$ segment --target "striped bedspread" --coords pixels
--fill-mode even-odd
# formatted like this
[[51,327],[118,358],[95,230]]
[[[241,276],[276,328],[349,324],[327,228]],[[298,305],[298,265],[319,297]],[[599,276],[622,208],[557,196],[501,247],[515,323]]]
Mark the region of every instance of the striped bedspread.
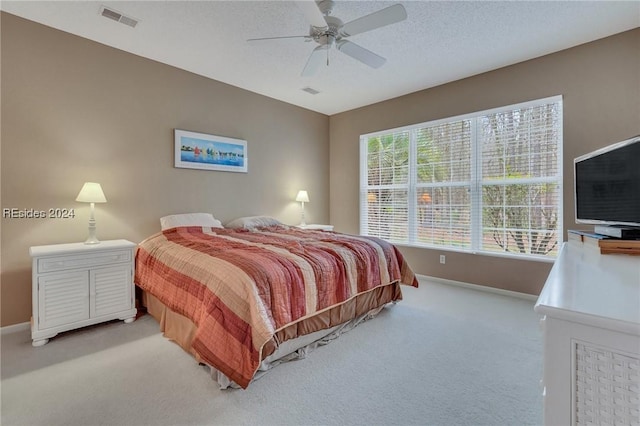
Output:
[[215,228],[189,227],[172,228],[156,234],[139,244],[136,256],[135,284],[152,294],[172,310],[189,318],[198,327],[191,346],[203,360],[221,371],[243,388],[247,387],[260,364],[262,347],[279,329],[346,301],[358,294],[396,281],[417,287],[417,280],[401,254],[393,245],[377,238],[354,236],[332,232],[303,230],[284,226],[274,226],[251,231]]

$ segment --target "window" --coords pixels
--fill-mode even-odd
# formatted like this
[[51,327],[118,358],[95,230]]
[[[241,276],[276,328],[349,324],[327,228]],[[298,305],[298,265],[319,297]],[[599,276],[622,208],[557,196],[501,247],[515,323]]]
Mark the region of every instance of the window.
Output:
[[464,251],[534,257],[556,256],[558,248],[558,239],[562,232],[562,98],[557,96],[525,103],[361,136],[360,230],[363,235],[376,236],[395,243],[424,247],[443,248]]

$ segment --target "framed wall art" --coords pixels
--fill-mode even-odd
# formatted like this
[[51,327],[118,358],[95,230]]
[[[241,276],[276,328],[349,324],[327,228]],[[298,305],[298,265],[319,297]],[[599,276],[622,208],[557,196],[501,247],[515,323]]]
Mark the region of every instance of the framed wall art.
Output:
[[244,140],[175,129],[175,167],[180,168],[187,168],[207,170],[237,172],[247,172],[247,142]]

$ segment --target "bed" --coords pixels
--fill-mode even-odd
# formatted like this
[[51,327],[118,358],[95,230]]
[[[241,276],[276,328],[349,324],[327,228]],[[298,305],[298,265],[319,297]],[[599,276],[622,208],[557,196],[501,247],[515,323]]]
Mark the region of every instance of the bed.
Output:
[[303,230],[263,218],[247,220],[243,218],[221,227],[220,222],[186,221],[161,222],[163,230],[142,241],[136,252],[135,282],[142,294],[142,302],[152,316],[157,319],[165,336],[177,343],[199,361],[211,367],[212,373],[223,389],[230,386],[245,388],[265,371],[284,360],[303,356],[309,350],[332,339],[361,322],[374,316],[386,305],[402,298],[400,283],[417,287],[419,282],[396,246],[376,238],[350,235],[326,231]]

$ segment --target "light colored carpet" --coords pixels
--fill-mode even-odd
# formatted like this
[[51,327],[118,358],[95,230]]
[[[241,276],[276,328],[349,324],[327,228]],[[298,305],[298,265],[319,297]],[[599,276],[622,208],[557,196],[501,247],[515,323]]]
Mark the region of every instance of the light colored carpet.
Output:
[[25,425],[350,425],[533,425],[542,423],[542,402],[540,386],[542,342],[532,302],[423,280],[419,289],[403,287],[404,300],[326,346],[319,348],[302,360],[282,364],[244,390],[219,390],[204,367],[200,366],[177,346],[162,337],[154,320],[147,315],[130,324],[114,322],[59,335],[43,347],[32,348],[28,330],[2,335],[1,360],[1,419],[4,426]]

